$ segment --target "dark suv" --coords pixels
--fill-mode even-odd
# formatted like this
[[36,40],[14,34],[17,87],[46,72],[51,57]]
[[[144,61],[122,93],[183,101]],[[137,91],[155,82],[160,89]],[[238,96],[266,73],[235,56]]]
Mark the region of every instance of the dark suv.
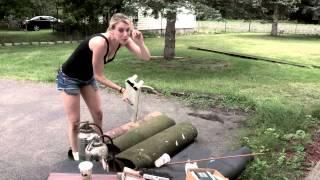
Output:
[[36,16],[28,20],[23,21],[22,24],[22,28],[26,29],[27,30],[39,31],[41,29],[48,29],[52,28],[54,24],[61,22],[61,20],[54,18],[56,17],[48,16]]

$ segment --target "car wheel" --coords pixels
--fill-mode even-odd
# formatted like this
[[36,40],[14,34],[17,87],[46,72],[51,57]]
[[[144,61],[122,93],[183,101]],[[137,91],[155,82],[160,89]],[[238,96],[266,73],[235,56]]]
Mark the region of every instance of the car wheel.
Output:
[[35,25],[33,27],[34,32],[35,31],[39,31],[40,30],[39,26]]

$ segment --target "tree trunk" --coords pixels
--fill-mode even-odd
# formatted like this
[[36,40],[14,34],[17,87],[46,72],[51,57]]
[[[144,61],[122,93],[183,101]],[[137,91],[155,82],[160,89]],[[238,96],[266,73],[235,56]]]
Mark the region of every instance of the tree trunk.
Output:
[[169,59],[173,59],[175,56],[175,36],[176,32],[175,28],[176,16],[176,12],[170,11],[167,15],[167,22],[165,34],[165,42],[164,55],[164,59],[169,60]]
[[279,12],[279,8],[278,4],[275,4],[274,8],[273,19],[272,25],[271,36],[277,36],[278,34],[278,22]]

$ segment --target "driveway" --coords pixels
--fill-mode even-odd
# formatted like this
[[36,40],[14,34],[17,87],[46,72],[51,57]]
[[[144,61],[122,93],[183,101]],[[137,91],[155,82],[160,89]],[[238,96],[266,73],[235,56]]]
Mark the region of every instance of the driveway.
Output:
[[[66,160],[68,147],[66,122],[62,104],[59,94],[55,88],[55,84],[47,84],[24,81],[20,81],[0,79],[0,157],[0,179],[21,180],[45,180],[55,167],[55,165]],[[246,118],[246,115],[237,111],[226,111],[218,109],[213,109],[210,111],[196,111],[183,105],[174,99],[169,99],[166,97],[147,94],[143,94],[141,98],[142,102],[139,116],[143,117],[151,112],[158,111],[172,118],[178,123],[184,121],[190,122],[198,129],[197,145],[207,148],[213,156],[221,155],[229,151],[231,143],[237,140],[237,129],[240,121]],[[106,131],[119,126],[129,121],[131,115],[126,105],[118,94],[104,90],[101,90],[102,97],[104,116],[103,130]],[[91,120],[88,110],[82,100],[81,107],[81,121]],[[196,115],[199,114],[204,114],[214,118],[205,119]]]

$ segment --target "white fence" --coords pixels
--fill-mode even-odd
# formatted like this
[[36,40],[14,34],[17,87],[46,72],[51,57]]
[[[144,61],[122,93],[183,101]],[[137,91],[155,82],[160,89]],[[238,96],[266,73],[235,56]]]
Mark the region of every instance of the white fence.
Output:
[[[253,32],[266,33],[270,33],[271,31],[272,24],[270,23],[264,23],[252,21],[253,22],[243,21],[198,21],[197,24],[197,31],[201,33],[230,32]],[[282,23],[280,22],[278,26],[278,30],[280,34],[287,34],[316,35],[320,35],[320,25],[303,24],[293,23]]]

